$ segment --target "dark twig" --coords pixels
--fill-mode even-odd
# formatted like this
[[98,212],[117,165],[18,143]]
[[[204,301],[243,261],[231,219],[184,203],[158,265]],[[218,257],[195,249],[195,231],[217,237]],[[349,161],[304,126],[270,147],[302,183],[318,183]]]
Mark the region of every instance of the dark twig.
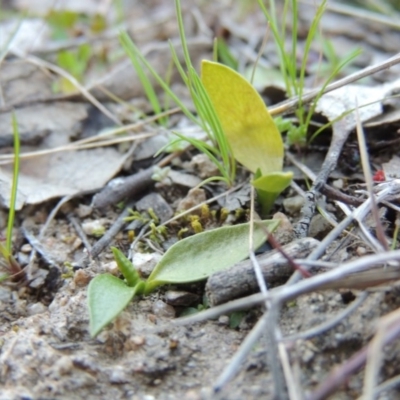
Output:
[[80,239],[81,239],[88,253],[92,253],[91,252],[92,247],[85,233],[82,228],[82,227],[77,218],[70,213],[67,217],[70,223],[71,223]]
[[327,184],[324,184],[320,191],[322,191],[320,192],[331,200],[335,200],[340,201],[348,205],[354,206],[357,207],[362,204],[364,200],[363,199],[355,198],[357,197],[347,195]]
[[298,238],[302,238],[306,236],[308,231],[311,220],[314,214],[318,197],[330,174],[336,167],[342,148],[348,137],[354,125],[349,126],[347,117],[332,124],[332,131],[333,131],[331,143],[325,159],[320,171],[315,180],[311,189],[306,194],[306,201],[302,209],[302,217],[295,227],[295,233]]
[[91,255],[94,259],[98,256],[105,247],[109,246],[113,239],[123,227],[126,223],[125,218],[129,215],[129,211],[132,207],[134,203],[133,202],[129,202],[117,219],[110,228],[96,243],[92,248]]
[[[341,265],[336,268],[291,285],[280,286],[269,290],[267,296],[260,293],[252,295],[217,306],[196,315],[179,319],[173,322],[173,325],[177,325],[194,323],[209,319],[218,317],[220,315],[243,309],[247,309],[263,303],[266,299],[277,300],[284,302],[297,298],[298,296],[318,290],[322,290],[344,288],[354,288],[363,289],[397,279],[400,279],[400,270],[398,267],[388,268],[390,267],[382,268],[372,274],[369,270],[378,265],[382,265],[391,261],[400,261],[400,250],[393,251],[384,253],[369,255]],[[355,279],[348,279],[352,274]],[[301,263],[301,259],[297,262]]]
[[[206,294],[211,305],[218,305],[233,299],[247,295],[259,289],[252,264],[249,259],[239,263],[227,270],[213,274],[208,280],[206,287]],[[269,284],[275,284],[287,278],[293,272],[293,268],[285,257],[277,250],[259,255],[257,258],[259,264],[264,278]],[[283,247],[284,251],[292,258],[305,258],[312,251],[317,248],[319,242],[312,238],[305,238],[293,242]]]
[[151,177],[153,176],[154,167],[150,167],[126,178],[117,178],[110,182],[107,186],[94,196],[92,204],[95,209],[103,209],[110,205],[115,205],[126,198],[130,198],[153,186],[154,182]]

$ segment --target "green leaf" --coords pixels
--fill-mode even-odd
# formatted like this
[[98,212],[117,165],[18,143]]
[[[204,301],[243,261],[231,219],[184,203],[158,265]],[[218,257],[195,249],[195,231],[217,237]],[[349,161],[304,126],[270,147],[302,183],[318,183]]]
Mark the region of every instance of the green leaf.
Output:
[[[249,255],[249,223],[230,226],[226,226],[212,230],[203,232],[182,240],[170,247],[151,274],[146,283],[145,293],[149,293],[158,286],[168,283],[182,283],[193,282],[205,279],[212,274],[227,268],[244,259]],[[265,231],[257,224],[254,225],[254,247],[257,248],[265,241],[266,237]],[[277,226],[279,222],[274,220],[260,221],[262,226],[272,232]]]
[[128,286],[133,287],[137,285],[137,283],[141,281],[139,273],[129,259],[118,249],[114,247],[111,247],[112,253],[113,251],[114,258],[117,263],[119,269],[123,275],[126,280]]
[[267,215],[274,203],[279,194],[289,186],[292,180],[293,174],[292,172],[274,172],[258,177],[252,181],[252,185],[256,188],[257,194],[257,198],[262,208],[262,215]]
[[88,289],[88,302],[90,322],[90,333],[93,338],[124,309],[132,299],[135,294],[139,293],[143,289],[144,283],[140,283],[134,287],[129,287],[121,280],[110,274],[103,274],[95,277],[90,283]]
[[259,167],[263,175],[268,173],[282,170],[284,149],[282,138],[261,97],[250,83],[238,73],[224,65],[208,61],[202,61],[202,67],[201,78],[205,88],[212,102],[236,160],[254,173]]

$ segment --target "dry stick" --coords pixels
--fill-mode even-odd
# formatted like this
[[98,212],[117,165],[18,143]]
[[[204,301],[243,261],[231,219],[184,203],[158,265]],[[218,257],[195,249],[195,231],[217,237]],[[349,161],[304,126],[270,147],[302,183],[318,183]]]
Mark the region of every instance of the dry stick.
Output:
[[[239,297],[242,297],[258,290],[257,281],[252,264],[250,260],[245,260],[236,264],[228,270],[218,272],[210,276],[206,284],[206,295],[211,306],[218,305]],[[257,256],[257,260],[260,266],[263,277],[270,285],[274,285],[288,278],[293,271],[293,268],[286,258],[277,250],[272,251]],[[304,258],[317,248],[320,242],[312,238],[303,238],[282,247],[291,258]]]
[[[257,336],[253,336],[249,341],[248,345],[253,347],[264,332],[266,341],[267,355],[267,362],[271,372],[273,382],[274,398],[283,400],[287,398],[287,394],[284,375],[279,360],[279,352],[276,337],[279,332],[279,326],[278,324],[280,305],[272,301],[265,300],[266,311],[261,318],[265,321],[265,328],[262,332],[260,328]],[[251,236],[249,241],[250,253],[250,259],[257,279],[258,289],[261,289],[261,293],[265,295],[268,293],[265,279],[262,272],[261,267],[254,252],[253,245],[254,204],[254,198],[255,190],[252,185],[251,192]],[[236,354],[245,358],[250,351],[247,347],[246,349],[239,349]],[[286,257],[284,252],[280,251],[290,264],[292,261],[290,257]],[[268,239],[272,236],[266,228]],[[237,368],[241,368],[241,363],[237,362]],[[235,363],[231,362],[231,365]]]
[[81,225],[76,217],[71,213],[70,212],[67,216],[68,219],[74,228],[78,236],[81,240],[87,251],[89,254],[91,251],[92,247]]
[[306,236],[308,231],[311,220],[314,214],[318,195],[321,189],[325,184],[330,174],[336,167],[342,148],[346,141],[353,127],[354,126],[349,126],[347,119],[344,119],[333,123],[332,128],[333,133],[331,143],[325,159],[320,171],[313,183],[313,185],[306,195],[305,203],[301,211],[302,217],[296,225],[294,229],[295,233],[298,238],[302,238]]
[[[117,219],[110,228],[95,244],[92,248],[90,255],[92,258],[96,258],[101,252],[105,247],[107,247],[112,240],[114,238],[127,222],[125,220],[126,217],[129,216],[130,210],[134,204],[133,200],[127,204],[127,205]],[[86,256],[79,262],[83,262],[85,265]]]
[[332,200],[334,200],[342,202],[348,205],[354,206],[356,207],[362,204],[364,200],[343,193],[327,184],[326,184],[320,189],[321,193]]
[[[364,176],[366,183],[368,192],[371,199],[371,204],[372,214],[376,227],[376,233],[379,240],[385,251],[389,251],[389,247],[385,236],[382,224],[379,217],[379,213],[375,198],[375,195],[373,191],[373,186],[371,169],[369,164],[369,160],[367,146],[364,133],[359,115],[358,108],[356,108],[356,129],[359,146],[361,160]],[[357,105],[357,98],[356,100],[356,107]]]
[[[365,244],[369,245],[372,250],[376,252],[381,252],[385,251],[385,249],[372,233],[371,231],[359,217],[354,217],[354,221],[358,226],[358,230],[360,234],[361,238],[364,238]],[[351,215],[352,211],[345,205],[340,203],[338,205],[341,210],[347,215]],[[372,197],[370,202],[372,210],[373,199]]]
[[251,331],[242,342],[238,350],[234,355],[231,360],[229,365],[224,370],[217,380],[213,386],[214,393],[218,393],[222,388],[225,384],[228,381],[235,375],[236,375],[242,366],[248,354],[254,346],[254,344],[265,331],[267,319],[263,317],[261,317]]
[[[196,315],[182,318],[174,321],[172,325],[180,325],[198,322],[212,318],[216,318],[220,315],[243,309],[247,309],[260,304],[267,299],[286,302],[296,298],[304,294],[318,290],[323,290],[343,288],[354,288],[354,285],[359,289],[382,283],[400,278],[400,267],[380,269],[375,276],[366,275],[365,284],[363,282],[365,272],[361,274],[362,271],[368,271],[371,267],[384,264],[390,261],[400,261],[400,250],[395,250],[390,252],[370,255],[361,258],[341,265],[330,271],[320,274],[299,282],[295,284],[282,286],[269,290],[267,296],[260,293],[249,296],[217,306]],[[349,280],[349,276],[358,273],[355,277],[358,282],[358,284],[353,280]]]
[[104,209],[110,205],[114,205],[127,198],[132,198],[143,191],[152,187],[155,182],[152,178],[154,171],[154,167],[150,167],[126,178],[119,178],[110,182],[106,187],[93,197],[92,204],[95,209]]
[[[350,375],[359,371],[366,362],[371,343],[360,350],[344,363],[340,366],[334,369],[328,376],[307,398],[307,400],[322,400],[328,398],[328,396],[335,392],[339,387],[347,381]],[[398,320],[396,325],[392,326],[386,331],[382,341],[382,346],[387,345],[400,336],[400,321]]]

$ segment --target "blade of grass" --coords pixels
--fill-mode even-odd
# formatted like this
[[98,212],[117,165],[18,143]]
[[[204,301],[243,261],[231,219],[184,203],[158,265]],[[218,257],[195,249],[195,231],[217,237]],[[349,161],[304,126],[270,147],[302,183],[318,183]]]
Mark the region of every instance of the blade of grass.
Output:
[[12,116],[12,124],[14,143],[14,158],[13,179],[11,193],[9,212],[7,228],[6,247],[9,254],[11,254],[12,248],[12,233],[14,224],[15,214],[15,209],[17,193],[19,172],[19,166],[20,160],[19,156],[20,152],[20,143],[19,130],[15,114],[13,111]]
[[[135,69],[142,86],[155,114],[159,114],[162,111],[160,103],[158,100],[158,97],[150,80],[144,71],[143,64],[137,56],[137,53],[132,45],[133,45],[132,41],[128,40],[128,34],[124,35],[120,35],[120,41],[125,51],[128,55]],[[166,120],[164,118],[159,122],[163,125],[166,125]]]
[[137,57],[143,64],[151,73],[155,79],[162,88],[172,99],[189,119],[195,123],[198,123],[196,118],[194,116],[175,94],[164,80],[160,76],[142,54],[136,46],[132,41],[129,36],[125,31],[120,34],[120,40],[124,40],[127,45],[128,52],[133,52],[135,57]]

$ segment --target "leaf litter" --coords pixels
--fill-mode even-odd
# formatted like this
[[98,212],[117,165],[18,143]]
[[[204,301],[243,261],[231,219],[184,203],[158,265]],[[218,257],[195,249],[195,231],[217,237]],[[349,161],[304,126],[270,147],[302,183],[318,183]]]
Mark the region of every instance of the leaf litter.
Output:
[[[158,192],[174,210],[196,182],[176,176],[169,180],[167,170],[162,184],[150,184],[154,160],[148,155],[135,165],[135,142],[96,149],[74,150],[21,160],[19,212],[12,242],[20,264],[31,266],[24,282],[7,282],[0,287],[2,331],[0,390],[1,398],[70,398],[72,390],[79,398],[191,399],[214,398],[274,398],[273,392],[282,378],[293,398],[293,386],[312,399],[323,398],[336,389],[338,398],[351,398],[386,391],[386,398],[397,398],[396,385],[385,389],[384,384],[398,375],[397,317],[398,299],[398,273],[394,262],[399,257],[396,251],[373,255],[378,247],[368,234],[376,225],[365,217],[371,207],[361,171],[354,129],[354,114],[350,114],[344,123],[332,127],[343,139],[340,148],[328,147],[332,135],[322,132],[307,150],[292,149],[304,177],[308,159],[338,151],[327,170],[318,171],[313,190],[309,191],[303,176],[295,173],[295,183],[276,201],[275,210],[280,210],[283,201],[305,191],[320,196],[321,184],[331,186],[336,162],[340,166],[341,193],[357,198],[364,203],[356,209],[342,206],[344,200],[330,197],[312,203],[322,215],[331,214],[333,226],[328,233],[314,233],[322,242],[302,256],[316,276],[297,283],[298,272],[284,285],[270,288],[270,299],[292,299],[277,310],[271,304],[265,334],[236,371],[238,375],[230,383],[215,379],[226,366],[262,313],[249,298],[228,303],[225,309],[212,308],[195,316],[203,319],[212,311],[217,319],[191,325],[173,326],[173,315],[180,315],[186,308],[168,305],[166,292],[161,290],[130,304],[110,326],[94,339],[90,338],[86,295],[88,282],[100,273],[117,273],[108,247],[113,243],[127,252],[132,243],[128,239],[129,232],[119,229],[127,224],[119,216],[130,214],[117,206],[92,209],[93,193],[115,176],[125,182],[141,168],[150,168],[146,185],[134,195],[136,201],[147,191]],[[1,113],[3,141],[2,154],[10,155],[10,106],[15,108],[25,152],[71,144],[85,134],[85,123],[90,122],[92,108],[81,94],[54,94],[51,83],[55,78],[44,68],[33,68],[28,61],[15,78],[10,72],[17,61],[11,56],[2,61],[1,85],[4,94]],[[223,35],[238,60],[241,73],[254,62],[266,25],[260,10],[243,5],[228,8],[217,1],[206,10],[199,4],[191,12],[184,10],[194,58],[212,60],[212,34]],[[386,237],[397,249],[398,241],[395,231],[398,208],[397,155],[397,120],[392,120],[365,127],[373,173],[383,168],[387,181],[374,186]],[[335,44],[346,43],[346,50],[360,45],[365,52],[353,67],[361,69],[391,57],[398,50],[388,38],[398,38],[400,32],[380,23],[327,11],[321,25]],[[161,16],[174,16],[171,4],[162,1],[156,5],[145,4],[127,9],[126,20],[137,30],[146,31],[142,45],[147,47],[150,61],[163,72],[170,61],[169,47],[163,39],[177,36],[176,24]],[[126,101],[114,106],[107,105],[117,118],[134,124],[138,109],[132,109],[129,100],[145,97],[132,68],[124,61],[113,65],[110,57],[109,73],[101,71],[95,81],[104,82],[112,76],[116,84],[105,85],[106,89]],[[374,104],[359,109],[362,122],[398,106],[379,102],[394,86],[400,70],[395,65],[389,71],[369,76],[365,88]],[[248,189],[225,194],[219,186],[207,185],[202,188],[207,199],[219,196],[223,205],[237,199],[226,215],[211,201],[209,207],[216,215],[202,222],[210,227],[221,225],[225,219],[240,222],[239,209],[248,207]],[[343,111],[333,113],[332,103],[349,112],[354,108],[354,92],[348,85],[322,97],[316,109],[331,121]],[[74,228],[72,216],[82,225],[98,220],[108,229],[119,223],[112,242],[108,240],[98,258],[90,259],[88,250],[95,254],[100,242]],[[196,152],[190,149],[160,163],[181,174],[194,174],[194,168],[187,169]],[[5,208],[9,203],[10,174],[7,165],[2,165],[0,194]],[[170,236],[193,234],[189,219],[182,223],[182,217],[170,223]],[[78,10],[88,15],[103,14],[111,21],[115,11],[105,13],[106,5],[88,3],[92,11]],[[373,385],[364,384],[364,374],[352,369],[351,358],[356,356],[359,364],[367,363],[366,379],[374,375]],[[247,310],[236,329],[229,328],[229,314],[243,307]],[[268,55],[259,62],[279,69],[273,47],[267,46]],[[163,248],[147,238],[145,230],[140,245],[147,250],[163,252]],[[205,284],[191,284],[183,288],[203,298]],[[300,4],[303,27],[311,14],[309,5]],[[149,121],[138,129],[156,136],[158,129]],[[110,48],[119,49],[115,36],[110,35],[103,43]],[[365,105],[361,87],[356,85],[357,103]],[[344,162],[353,164],[354,173],[342,172]],[[371,361],[378,352],[385,361],[379,365]],[[273,364],[271,342],[280,352]],[[291,368],[296,364],[300,372],[289,380]],[[345,17],[355,29],[341,29]],[[90,30],[82,23],[83,37],[89,40]],[[103,100],[108,98],[97,84],[96,94]],[[54,218],[55,199],[69,196],[60,201]],[[382,321],[389,334],[375,328]],[[279,342],[271,328],[276,328],[284,342]],[[333,316],[343,317],[326,329]],[[240,178],[245,183],[249,176],[239,170]],[[349,225],[354,218],[359,222],[356,230]],[[314,69],[310,64],[310,82],[314,82]],[[3,227],[8,213],[2,210],[1,218]],[[288,216],[296,227],[300,217]],[[201,203],[191,200],[200,215]],[[172,75],[172,84],[181,85],[176,75]],[[95,133],[113,125],[108,121]],[[363,301],[350,310],[357,297]],[[127,75],[123,75],[120,68],[125,62]],[[312,211],[308,217],[311,222],[316,217]],[[315,64],[321,56],[317,47]],[[340,367],[329,375],[334,364]],[[285,376],[278,370],[282,362]],[[221,390],[213,393],[213,383]],[[385,285],[369,289],[378,282]],[[391,347],[380,349],[385,342]],[[228,292],[228,299],[237,297]],[[330,54],[323,53],[324,62]],[[374,336],[369,349],[365,347]],[[278,397],[287,398],[284,391]],[[69,2],[62,2],[68,10]]]

